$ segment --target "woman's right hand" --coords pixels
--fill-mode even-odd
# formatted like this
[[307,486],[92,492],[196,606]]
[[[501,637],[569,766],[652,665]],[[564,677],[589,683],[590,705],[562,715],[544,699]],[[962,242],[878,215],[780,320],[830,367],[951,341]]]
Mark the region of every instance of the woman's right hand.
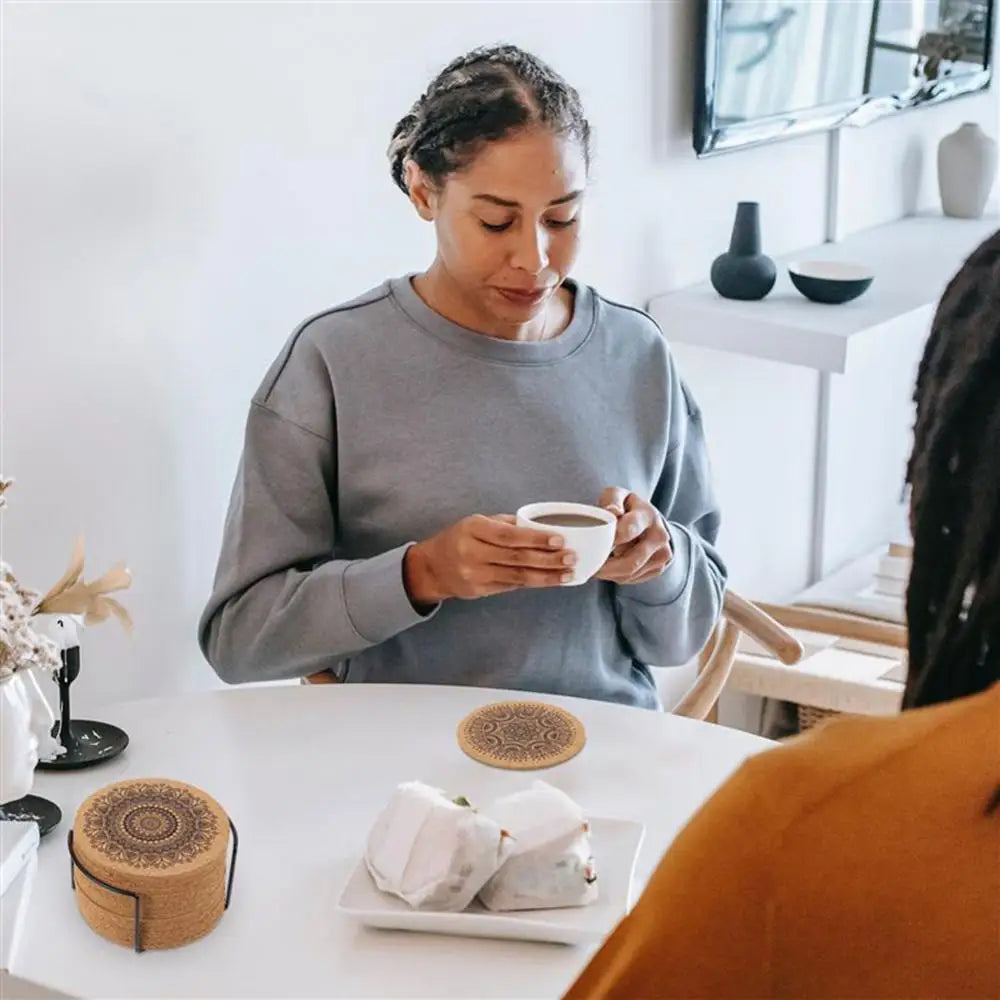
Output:
[[425,541],[414,544],[406,552],[403,565],[404,585],[414,606],[432,606],[447,598],[475,599],[523,588],[555,587],[571,579],[576,554],[564,548],[564,538],[551,531],[521,527],[512,515],[474,515],[465,518]]

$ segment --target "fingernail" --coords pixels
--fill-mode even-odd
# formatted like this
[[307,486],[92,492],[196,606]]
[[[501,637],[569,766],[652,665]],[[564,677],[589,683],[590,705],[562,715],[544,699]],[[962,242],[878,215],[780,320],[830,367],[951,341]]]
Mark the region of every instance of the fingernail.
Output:
[[562,556],[562,561],[564,565],[570,566],[575,565],[577,557],[574,553],[570,552]]
[[564,573],[560,578],[562,583],[570,582],[573,578],[573,573]]
[[560,536],[550,536],[548,543],[551,548],[562,548],[564,543],[564,539]]

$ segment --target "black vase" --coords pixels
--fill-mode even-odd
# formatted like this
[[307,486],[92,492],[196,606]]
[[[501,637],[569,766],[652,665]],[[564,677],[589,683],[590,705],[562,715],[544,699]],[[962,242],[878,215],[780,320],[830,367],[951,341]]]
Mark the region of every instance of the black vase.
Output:
[[712,264],[710,275],[712,285],[721,296],[732,299],[745,300],[758,300],[764,298],[773,288],[776,278],[776,268],[773,260],[761,252],[759,213],[759,202],[739,202],[737,208],[731,238],[729,251],[719,256]]

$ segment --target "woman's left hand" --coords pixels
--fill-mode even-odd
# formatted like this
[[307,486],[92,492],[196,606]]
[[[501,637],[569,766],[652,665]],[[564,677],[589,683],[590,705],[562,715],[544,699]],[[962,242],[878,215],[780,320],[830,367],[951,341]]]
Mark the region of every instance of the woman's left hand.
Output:
[[618,515],[615,543],[611,555],[595,576],[600,579],[618,584],[633,584],[645,582],[660,575],[672,559],[671,540],[664,518],[656,507],[627,490],[617,487],[608,487],[601,495],[597,505]]

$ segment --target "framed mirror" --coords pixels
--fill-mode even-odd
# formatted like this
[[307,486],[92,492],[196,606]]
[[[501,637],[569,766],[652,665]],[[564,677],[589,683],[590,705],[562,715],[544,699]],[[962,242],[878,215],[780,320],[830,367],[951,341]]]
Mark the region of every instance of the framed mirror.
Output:
[[694,147],[700,156],[843,125],[864,125],[878,117],[987,88],[990,84],[997,0],[700,0],[695,88]]

